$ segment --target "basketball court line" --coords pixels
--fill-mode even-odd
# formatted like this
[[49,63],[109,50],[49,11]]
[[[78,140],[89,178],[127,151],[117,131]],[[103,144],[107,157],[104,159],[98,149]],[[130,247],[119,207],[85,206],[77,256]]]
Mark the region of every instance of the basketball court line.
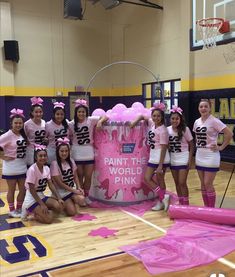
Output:
[[120,209],[122,212],[127,214],[137,219],[150,226],[158,230],[159,231],[163,232],[164,233],[168,232],[164,229],[144,219],[136,215],[131,213],[131,212],[126,211],[122,209]]
[[220,259],[216,260],[223,264],[229,266],[227,267],[232,267],[230,268],[235,269],[235,263],[229,261],[224,258],[218,258]]
[[113,256],[120,255],[126,253],[123,251],[118,251],[120,252],[115,252],[108,254],[91,258],[83,260],[76,262],[71,263],[63,265],[50,268],[41,270],[35,272],[29,273],[23,275],[17,276],[20,277],[25,277],[32,276],[34,274],[41,274],[41,276],[51,276],[49,275],[48,275],[50,271],[52,271],[63,268],[76,265],[101,259],[108,258]]
[[41,277],[48,277],[52,275],[45,273],[47,272],[43,272],[39,275],[41,275]]
[[[49,272],[59,269],[65,268],[76,265],[82,264],[88,262],[97,260],[123,254],[126,252],[121,251],[119,252],[115,252],[108,254],[91,258],[75,262],[46,269],[40,270],[36,272],[30,273],[28,273],[24,275],[20,275],[19,277],[31,276],[34,274],[41,274],[41,276],[50,276]],[[122,212],[134,218],[159,231],[166,234],[167,230],[144,219],[139,216],[127,211],[120,209]],[[220,258],[216,260],[221,263],[230,268],[235,269],[235,263],[231,262],[228,260],[224,258]]]
[[[152,227],[164,233],[168,232],[164,229],[144,219],[136,215],[121,209],[121,211],[135,218]],[[235,269],[235,263],[231,262],[228,260],[224,258],[220,258],[215,261],[217,261],[233,269]]]

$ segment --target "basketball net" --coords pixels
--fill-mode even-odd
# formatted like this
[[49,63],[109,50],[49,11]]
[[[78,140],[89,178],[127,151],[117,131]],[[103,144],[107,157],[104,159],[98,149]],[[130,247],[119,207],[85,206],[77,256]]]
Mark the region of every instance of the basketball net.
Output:
[[197,28],[202,38],[204,44],[203,49],[210,49],[216,47],[216,41],[217,37],[220,33],[219,31],[222,26],[224,22],[225,21],[221,18],[205,18],[207,19],[202,19],[197,21],[196,24],[197,24]]

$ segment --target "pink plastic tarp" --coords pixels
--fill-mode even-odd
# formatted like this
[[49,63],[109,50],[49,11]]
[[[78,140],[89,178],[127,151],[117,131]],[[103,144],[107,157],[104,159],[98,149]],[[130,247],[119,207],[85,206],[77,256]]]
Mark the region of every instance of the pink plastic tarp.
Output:
[[228,209],[214,208],[208,207],[190,206],[174,205],[170,205],[168,212],[169,217],[173,219],[190,219],[206,221],[208,222],[222,224],[231,225],[235,225],[235,209]]
[[235,227],[225,226],[196,221],[187,221],[179,220],[167,231],[167,235],[160,239],[143,242],[130,246],[125,246],[121,247],[122,250],[141,261],[142,261],[149,273],[154,274],[158,274],[170,272],[180,271],[194,267],[210,263],[227,254],[235,250]]

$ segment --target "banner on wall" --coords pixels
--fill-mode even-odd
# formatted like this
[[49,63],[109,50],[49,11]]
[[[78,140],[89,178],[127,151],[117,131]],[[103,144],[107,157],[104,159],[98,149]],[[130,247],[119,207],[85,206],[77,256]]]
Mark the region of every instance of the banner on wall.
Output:
[[[198,105],[201,99],[205,98],[210,100],[212,104],[212,114],[226,124],[229,129],[233,132],[233,137],[230,142],[230,143],[221,153],[221,159],[224,161],[235,163],[235,89],[223,89],[221,90],[214,90],[190,92],[185,94],[185,92],[179,94],[179,105],[183,107],[186,106],[184,110],[186,111],[186,117],[188,121],[189,126],[192,127],[195,120],[200,117],[198,110]],[[223,135],[221,134],[218,139],[218,143],[222,143],[223,139]]]

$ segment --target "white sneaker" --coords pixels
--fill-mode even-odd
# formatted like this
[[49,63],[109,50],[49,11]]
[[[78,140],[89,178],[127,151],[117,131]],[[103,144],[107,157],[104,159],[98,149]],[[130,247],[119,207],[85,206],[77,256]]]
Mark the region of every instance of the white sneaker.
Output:
[[20,209],[16,209],[15,212],[20,215],[21,215],[22,211],[21,207]]
[[12,211],[11,211],[8,213],[9,217],[16,218],[20,218],[21,216],[20,212],[19,214],[16,210]]
[[93,202],[89,199],[88,195],[86,198],[85,196],[85,201],[87,205],[89,205]]
[[27,211],[24,205],[22,206],[21,217],[22,222],[23,221],[27,221],[28,212]]
[[157,202],[157,204],[150,209],[153,211],[159,211],[164,209],[164,205],[163,202],[159,202],[161,201]]
[[169,207],[170,201],[170,195],[166,194],[165,195],[162,201],[164,206],[164,211],[167,211]]

